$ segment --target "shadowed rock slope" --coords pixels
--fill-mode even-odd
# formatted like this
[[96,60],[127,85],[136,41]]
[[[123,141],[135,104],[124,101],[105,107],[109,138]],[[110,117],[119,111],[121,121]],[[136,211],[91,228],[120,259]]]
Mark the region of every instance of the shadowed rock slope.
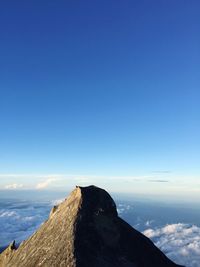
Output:
[[87,187],[77,187],[64,202],[58,206],[53,208],[47,221],[27,240],[22,243],[17,250],[13,242],[0,256],[0,267],[33,267],[42,266],[49,267],[81,267],[179,267],[168,259],[151,241],[120,218],[118,216],[115,203],[108,193],[104,190],[93,186]]

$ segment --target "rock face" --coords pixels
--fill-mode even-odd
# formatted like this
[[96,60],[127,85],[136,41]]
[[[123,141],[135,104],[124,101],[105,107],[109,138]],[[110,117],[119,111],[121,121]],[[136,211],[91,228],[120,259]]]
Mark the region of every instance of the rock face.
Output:
[[108,193],[104,190],[93,186],[87,187],[77,187],[70,195],[67,199],[58,206],[53,208],[48,219],[29,239],[24,241],[17,250],[13,242],[0,256],[0,267],[35,267],[39,266],[46,267],[179,267],[168,259],[151,241],[120,218],[118,216],[115,203]]

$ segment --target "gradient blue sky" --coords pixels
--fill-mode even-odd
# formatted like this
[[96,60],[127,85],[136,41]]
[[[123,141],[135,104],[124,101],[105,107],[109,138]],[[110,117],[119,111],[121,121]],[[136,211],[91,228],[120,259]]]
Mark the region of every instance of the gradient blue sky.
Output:
[[80,180],[83,184],[92,183],[117,190],[154,193],[187,192],[200,192],[200,28],[200,1],[169,0],[165,1],[120,1],[116,0],[104,1],[89,0],[81,1],[32,1],[13,1],[1,3],[0,16],[0,189],[16,183],[26,188],[34,186],[47,181],[48,186],[55,188],[73,185]]

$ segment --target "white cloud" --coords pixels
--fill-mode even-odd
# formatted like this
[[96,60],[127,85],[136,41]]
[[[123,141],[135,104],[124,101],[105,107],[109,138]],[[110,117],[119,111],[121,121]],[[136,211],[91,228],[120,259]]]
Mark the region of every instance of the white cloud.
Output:
[[18,189],[23,187],[23,184],[22,184],[12,183],[14,184],[9,184],[4,187],[6,189]]
[[154,221],[155,220],[147,220],[145,224],[146,227],[150,227],[151,225]]
[[52,178],[50,178],[46,180],[37,184],[36,187],[36,189],[44,189],[48,187],[49,185],[58,180],[59,179]]
[[119,216],[121,216],[123,213],[123,215],[132,208],[131,207],[131,206],[127,204],[125,204],[119,203],[117,206],[117,211]]
[[179,223],[177,224],[173,224],[167,225],[161,228],[152,229],[148,229],[143,232],[146,236],[150,238],[156,245],[158,247],[170,258],[178,264],[184,265],[188,267],[200,267],[200,228],[194,225],[191,225]]
[[14,211],[7,211],[0,213],[0,218],[7,217],[12,217],[16,215],[17,213]]
[[29,202],[25,201],[17,202],[6,201],[0,204],[0,248],[6,246],[14,240],[18,243],[28,238],[39,226],[48,216],[50,208],[49,203],[41,203]]

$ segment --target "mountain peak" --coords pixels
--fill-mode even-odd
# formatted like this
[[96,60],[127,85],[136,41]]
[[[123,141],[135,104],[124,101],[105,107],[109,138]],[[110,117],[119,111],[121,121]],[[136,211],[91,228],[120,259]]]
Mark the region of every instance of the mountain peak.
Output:
[[95,186],[82,187],[77,186],[73,192],[59,205],[52,208],[49,218],[41,226],[32,236],[21,244],[18,249],[12,243],[0,256],[0,267],[32,267],[43,266],[47,267],[51,266],[74,267],[160,267],[173,267],[178,266],[170,260],[146,237],[133,228],[118,216],[115,202],[108,193],[104,190]]

